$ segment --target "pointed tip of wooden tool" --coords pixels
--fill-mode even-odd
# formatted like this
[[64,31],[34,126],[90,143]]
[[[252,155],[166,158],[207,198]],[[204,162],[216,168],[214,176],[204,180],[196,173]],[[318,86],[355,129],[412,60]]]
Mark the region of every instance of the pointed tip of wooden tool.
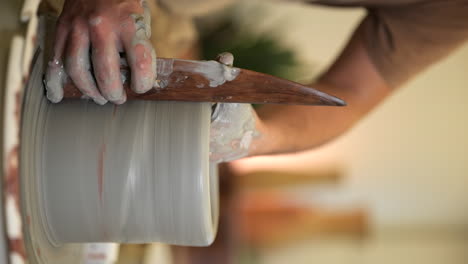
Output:
[[343,100],[339,98],[332,96],[330,96],[331,101],[328,101],[330,106],[347,106],[347,103]]
[[310,93],[310,95],[313,95],[314,97],[319,99],[321,103],[320,105],[329,106],[347,106],[347,103],[343,100],[334,96],[328,94],[324,92],[318,90],[311,87],[307,87]]

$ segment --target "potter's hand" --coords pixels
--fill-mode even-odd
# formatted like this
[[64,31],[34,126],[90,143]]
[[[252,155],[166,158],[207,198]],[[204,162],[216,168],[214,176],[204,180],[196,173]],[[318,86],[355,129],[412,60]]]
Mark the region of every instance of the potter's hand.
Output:
[[[218,103],[213,113],[213,120],[211,124],[210,147],[210,161],[217,162],[229,161],[247,156],[250,150],[252,141],[254,138],[259,136],[256,126],[257,117],[254,110],[250,104],[224,103]],[[218,56],[217,61],[231,67],[233,63],[233,56],[229,53],[223,53]]]
[[57,25],[53,59],[49,63],[45,79],[48,99],[54,103],[63,100],[63,86],[68,76],[85,96],[92,98],[97,104],[104,104],[108,101],[118,104],[125,103],[126,95],[123,89],[120,71],[120,63],[119,52],[125,52],[127,61],[131,70],[131,89],[137,93],[143,93],[152,88],[156,75],[156,68],[155,53],[149,39],[151,33],[150,24],[150,10],[145,0],[66,0],[63,10]]

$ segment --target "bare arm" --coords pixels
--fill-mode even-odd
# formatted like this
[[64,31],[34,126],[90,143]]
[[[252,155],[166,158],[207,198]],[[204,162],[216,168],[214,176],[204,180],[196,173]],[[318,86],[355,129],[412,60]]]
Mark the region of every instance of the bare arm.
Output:
[[315,83],[310,86],[341,98],[347,102],[348,106],[339,108],[327,107],[294,106],[282,105],[270,105],[264,106],[257,110],[258,119],[257,128],[261,134],[252,144],[250,155],[300,151],[318,146],[340,135],[354,124],[386,97],[390,94],[391,90],[370,60],[364,46],[361,28],[358,28],[345,49],[328,71]]
[[386,1],[362,0],[355,3],[355,5],[369,5],[368,14],[356,31],[345,49],[328,71],[311,86],[341,98],[348,103],[348,107],[340,108],[292,106],[264,106],[257,111],[258,118],[256,124],[262,135],[254,141],[249,155],[300,151],[318,146],[340,135],[351,127],[390,94],[394,90],[434,63],[447,56],[468,39],[468,1],[464,0],[445,1],[441,0],[416,1]]

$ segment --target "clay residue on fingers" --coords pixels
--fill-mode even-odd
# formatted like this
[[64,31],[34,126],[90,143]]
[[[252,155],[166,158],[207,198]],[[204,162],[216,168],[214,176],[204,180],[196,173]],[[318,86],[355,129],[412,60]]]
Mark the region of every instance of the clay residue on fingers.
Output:
[[156,55],[154,49],[150,46],[148,41],[141,41],[137,39],[132,42],[135,55],[135,57],[129,59],[134,61],[133,66],[136,69],[132,69],[133,75],[136,75],[135,71],[138,71],[138,74],[135,79],[132,79],[132,87],[135,92],[140,93],[145,93],[153,87],[154,82],[156,78]]
[[102,22],[102,18],[99,16],[95,16],[97,17],[94,17],[89,20],[89,24],[92,26],[96,26],[100,24]]
[[95,80],[99,88],[100,93],[108,100],[114,103],[119,103],[124,102],[125,94],[121,80],[120,67],[120,58],[116,42],[111,38],[115,38],[116,36],[112,34],[108,34],[106,30],[111,26],[107,24],[103,21],[100,25],[91,29],[91,39],[93,44],[91,56]]
[[[156,77],[157,68],[156,57],[156,53],[149,40],[151,33],[148,14],[145,13],[144,15],[132,14],[130,18],[134,20],[135,32],[132,37],[130,45],[127,44],[127,58],[132,70],[132,77],[131,86],[134,91],[138,93],[145,93],[153,87]],[[144,0],[142,5],[145,5]]]
[[215,116],[212,122],[210,141],[210,159],[216,162],[229,161],[241,158],[248,155],[253,139],[260,136],[260,132],[256,129],[255,120],[255,115],[252,108],[249,104],[242,104],[222,103],[217,105],[217,109],[215,111]]
[[45,84],[47,92],[47,97],[51,102],[56,103],[60,102],[63,97],[63,87],[68,77],[66,73],[62,62],[58,59],[54,59],[49,62],[45,77]]
[[233,66],[234,61],[234,57],[232,53],[228,52],[224,52],[219,54],[218,54],[215,60],[227,66]]
[[69,39],[74,40],[68,46],[65,64],[69,77],[83,94],[92,99],[99,105],[103,105],[107,103],[107,101],[100,93],[91,72],[91,65],[89,55],[89,37],[86,29],[82,29],[80,30],[76,28],[71,34]]

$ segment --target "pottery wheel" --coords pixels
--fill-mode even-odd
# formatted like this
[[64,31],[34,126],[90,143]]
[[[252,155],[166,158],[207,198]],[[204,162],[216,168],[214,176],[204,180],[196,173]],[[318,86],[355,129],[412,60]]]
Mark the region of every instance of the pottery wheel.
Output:
[[209,164],[209,132],[211,108],[209,103],[152,102],[135,101],[119,106],[112,105],[100,106],[85,100],[68,101],[58,104],[50,104],[45,97],[42,81],[44,69],[44,55],[38,48],[29,81],[25,89],[22,113],[20,172],[21,176],[22,216],[24,223],[24,235],[28,258],[31,263],[83,263],[83,247],[90,242],[146,243],[162,241],[167,243],[190,245],[206,245],[212,242],[216,231],[218,207],[216,164]]

